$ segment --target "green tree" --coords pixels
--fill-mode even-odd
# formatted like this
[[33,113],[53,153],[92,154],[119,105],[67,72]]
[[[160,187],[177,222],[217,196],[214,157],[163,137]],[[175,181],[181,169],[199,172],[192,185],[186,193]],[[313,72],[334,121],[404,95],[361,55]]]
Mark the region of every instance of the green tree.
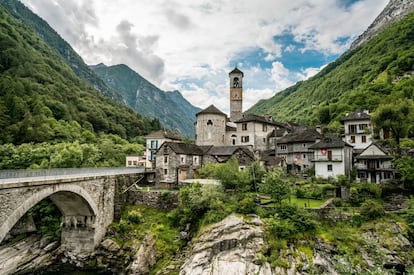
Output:
[[284,173],[282,169],[278,169],[273,172],[267,174],[264,178],[263,183],[259,187],[261,192],[269,195],[277,204],[281,205],[283,199],[287,198],[291,192],[291,188],[289,183],[284,177]]
[[373,116],[373,120],[377,128],[382,129],[380,128],[386,129],[391,131],[394,141],[399,148],[400,143],[400,139],[406,136],[408,132],[409,128],[414,122],[414,116],[413,105],[414,105],[412,100],[405,100],[403,101],[398,101],[394,103],[390,103],[382,105],[377,109]]
[[414,186],[414,157],[404,156],[395,161],[395,164],[397,169],[401,176],[401,180],[407,188],[413,188]]

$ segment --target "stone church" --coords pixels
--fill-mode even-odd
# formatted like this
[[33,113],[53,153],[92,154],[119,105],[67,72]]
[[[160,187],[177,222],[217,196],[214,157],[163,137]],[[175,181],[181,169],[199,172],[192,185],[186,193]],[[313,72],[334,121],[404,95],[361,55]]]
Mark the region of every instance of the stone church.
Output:
[[273,144],[270,139],[271,135],[274,131],[284,127],[282,124],[274,121],[269,117],[265,117],[254,115],[244,115],[242,110],[243,96],[243,81],[244,73],[236,67],[229,74],[230,87],[229,91],[230,107],[230,117],[213,105],[210,106],[196,114],[195,131],[195,145],[204,146],[210,145],[215,146],[247,146],[256,151],[263,151],[271,148]]

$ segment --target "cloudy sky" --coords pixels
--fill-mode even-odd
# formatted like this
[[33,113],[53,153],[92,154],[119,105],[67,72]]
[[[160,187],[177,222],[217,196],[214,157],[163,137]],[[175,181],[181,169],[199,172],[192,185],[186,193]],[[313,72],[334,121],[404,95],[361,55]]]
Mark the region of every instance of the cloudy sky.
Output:
[[179,0],[175,1],[157,0],[22,0],[22,2],[47,21],[82,57],[87,64],[95,64],[103,62],[107,65],[126,64],[154,84],[164,90],[178,90],[194,105],[203,108],[213,104],[225,112],[229,112],[229,101],[228,96],[229,86],[228,73],[236,66],[244,72],[244,99],[243,106],[245,110],[262,98],[268,98],[287,87],[316,73],[324,66],[335,59],[348,48],[351,42],[368,27],[387,4],[388,0],[242,0],[235,1],[221,0]]

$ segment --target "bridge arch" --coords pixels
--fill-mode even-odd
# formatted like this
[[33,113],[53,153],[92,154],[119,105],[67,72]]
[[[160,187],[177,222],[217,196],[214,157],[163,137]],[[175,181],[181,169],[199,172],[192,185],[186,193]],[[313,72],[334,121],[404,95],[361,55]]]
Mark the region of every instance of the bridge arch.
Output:
[[79,216],[89,217],[93,218],[87,222],[93,222],[98,213],[98,207],[87,191],[78,185],[70,184],[64,184],[62,185],[54,185],[40,190],[36,192],[28,198],[16,209],[13,212],[0,227],[0,244],[7,234],[19,220],[22,217],[34,206],[42,200],[48,197],[54,202],[61,212],[67,222],[72,222],[67,218]]

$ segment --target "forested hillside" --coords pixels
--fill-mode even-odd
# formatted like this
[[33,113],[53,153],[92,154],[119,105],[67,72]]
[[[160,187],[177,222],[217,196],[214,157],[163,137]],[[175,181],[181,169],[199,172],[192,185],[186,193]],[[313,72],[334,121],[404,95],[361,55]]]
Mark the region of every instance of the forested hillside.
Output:
[[123,98],[115,91],[109,87],[86,65],[82,59],[65,40],[61,38],[57,32],[49,26],[49,24],[33,12],[18,0],[0,0],[0,4],[13,16],[20,21],[26,26],[35,31],[45,42],[50,48],[56,50],[63,58],[72,69],[76,75],[86,80],[96,89],[105,95],[119,102],[123,102]]
[[[159,121],[144,118],[131,109],[116,103],[112,100],[96,91],[85,81],[76,76],[71,69],[57,53],[49,48],[35,33],[11,16],[0,5],[0,126],[1,130],[0,139],[0,144],[40,143],[44,142],[56,144],[60,142],[79,143],[99,143],[102,139],[121,144],[125,144],[125,139],[132,140],[160,127]],[[6,150],[10,156],[1,155],[2,162],[9,158],[14,160],[12,150]],[[114,138],[105,138],[105,134],[113,134]],[[79,165],[95,165],[96,163],[85,164],[84,159]],[[100,155],[95,160],[105,162]],[[1,168],[9,168],[13,165],[6,165]],[[30,158],[25,165],[30,165]],[[43,154],[49,158],[48,154]]]
[[358,109],[366,109],[373,112],[380,106],[391,104],[403,105],[412,111],[414,95],[414,13],[411,14],[358,48],[347,52],[334,62],[325,67],[322,71],[310,79],[296,84],[277,94],[270,99],[258,101],[247,113],[264,114],[271,114],[275,119],[283,121],[294,121],[310,125],[336,123],[348,112]]

